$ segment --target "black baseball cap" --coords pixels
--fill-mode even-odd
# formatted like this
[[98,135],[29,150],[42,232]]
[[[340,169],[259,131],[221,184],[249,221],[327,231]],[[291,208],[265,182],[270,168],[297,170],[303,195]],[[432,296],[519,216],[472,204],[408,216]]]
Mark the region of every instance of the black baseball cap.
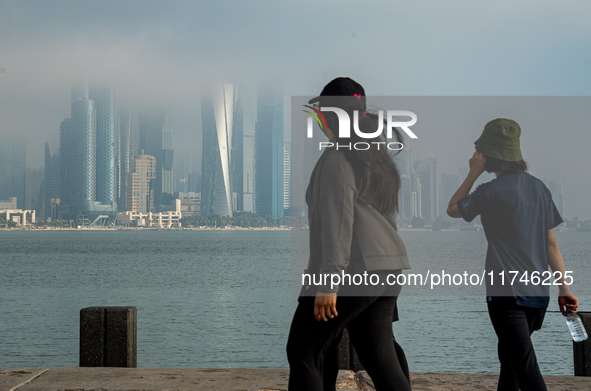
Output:
[[365,92],[362,86],[358,83],[352,79],[348,77],[338,77],[329,82],[323,89],[320,95],[308,101],[309,104],[315,103],[321,101],[322,97],[337,96],[353,96],[358,95],[360,100],[365,101]]

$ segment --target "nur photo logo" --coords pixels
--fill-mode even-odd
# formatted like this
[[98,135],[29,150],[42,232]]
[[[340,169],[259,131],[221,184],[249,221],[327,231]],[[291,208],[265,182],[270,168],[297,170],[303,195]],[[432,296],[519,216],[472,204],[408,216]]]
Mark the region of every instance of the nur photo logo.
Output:
[[[309,105],[302,105],[311,110],[302,110],[312,116],[307,118],[307,138],[313,138],[313,124],[315,119],[321,130],[326,130],[328,126],[326,118],[324,114],[328,112],[336,114],[338,121],[338,139],[341,140],[351,138],[351,128],[359,138],[366,139],[376,139],[383,133],[385,128],[387,140],[392,138],[394,128],[398,128],[406,133],[407,136],[412,139],[417,139],[418,137],[409,127],[417,123],[417,115],[413,112],[405,110],[387,110],[384,118],[384,110],[379,110],[377,114],[377,130],[370,132],[363,132],[359,127],[360,110],[353,110],[353,118],[351,127],[351,120],[349,113],[343,109],[338,107],[316,107]],[[348,143],[342,144],[330,142],[319,142],[320,149],[336,146],[337,149],[345,149],[368,150],[372,144],[376,145],[378,149],[383,145],[392,150],[402,150],[403,144],[399,142],[387,142],[381,141]],[[401,117],[408,117],[408,120],[401,120]],[[361,116],[368,115],[364,111]]]

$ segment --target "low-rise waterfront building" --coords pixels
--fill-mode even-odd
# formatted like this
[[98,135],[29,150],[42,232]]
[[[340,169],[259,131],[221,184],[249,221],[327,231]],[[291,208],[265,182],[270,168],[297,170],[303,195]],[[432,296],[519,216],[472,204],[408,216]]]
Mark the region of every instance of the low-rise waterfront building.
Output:
[[146,213],[135,211],[129,211],[119,212],[117,216],[117,224],[125,226],[133,226],[134,224],[138,227],[155,228],[180,228],[181,226],[180,220],[182,216],[181,207],[181,200],[174,200],[175,206],[175,210],[171,211],[155,213],[150,212]]
[[190,216],[199,215],[201,208],[201,193],[197,192],[179,192],[177,197],[181,202],[181,211],[183,216]]
[[35,223],[35,210],[31,210],[17,209],[17,197],[10,197],[10,200],[0,200],[0,216],[5,222],[12,221],[18,226],[24,226]]

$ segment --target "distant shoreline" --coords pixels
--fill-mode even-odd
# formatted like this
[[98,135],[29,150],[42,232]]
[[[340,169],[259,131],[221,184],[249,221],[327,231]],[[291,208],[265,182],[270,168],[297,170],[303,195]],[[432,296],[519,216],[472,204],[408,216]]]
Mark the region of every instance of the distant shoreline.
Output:
[[[31,231],[35,232],[42,231],[137,231],[141,232],[148,231],[285,231],[308,230],[308,228],[279,228],[275,227],[271,228],[237,228],[233,227],[223,228],[139,228],[117,227],[112,228],[106,227],[90,227],[88,228],[36,228],[32,229],[14,228],[8,229],[4,228],[0,228],[0,231]],[[398,231],[427,231],[432,232],[432,229],[428,228],[399,228]],[[440,231],[460,231],[460,229],[443,229]]]
[[301,230],[307,230],[307,228],[279,228],[275,227],[263,228],[234,228],[236,227],[228,228],[158,228],[112,227],[90,227],[88,228],[24,228],[26,229],[20,228],[0,228],[0,231],[32,231],[36,232],[41,231],[278,231]]
[[[35,232],[44,231],[137,231],[141,232],[148,231],[287,231],[308,230],[308,228],[279,228],[275,227],[263,228],[241,228],[237,227],[219,228],[148,228],[116,227],[112,228],[106,227],[91,227],[87,228],[24,228],[26,229],[20,228],[0,228],[0,232],[7,231],[16,231],[14,232],[31,231]],[[434,231],[430,228],[398,228],[398,231],[429,232],[439,232]],[[439,230],[441,232],[478,232],[482,230],[473,229],[467,230],[462,230],[459,228],[447,228]],[[580,232],[574,229],[567,230],[558,232]]]

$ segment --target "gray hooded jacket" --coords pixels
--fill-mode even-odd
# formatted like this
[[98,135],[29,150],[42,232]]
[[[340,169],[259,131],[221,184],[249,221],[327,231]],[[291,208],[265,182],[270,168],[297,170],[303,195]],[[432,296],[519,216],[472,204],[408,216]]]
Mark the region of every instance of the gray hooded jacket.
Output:
[[[405,246],[398,234],[395,215],[385,217],[363,199],[360,193],[360,183],[355,177],[353,166],[346,158],[344,152],[331,148],[325,151],[318,161],[312,173],[307,193],[310,241],[310,266],[307,273],[340,274],[344,271],[349,274],[368,272],[380,270],[397,270],[410,268]],[[337,292],[339,287],[320,286],[317,291],[326,292]]]

